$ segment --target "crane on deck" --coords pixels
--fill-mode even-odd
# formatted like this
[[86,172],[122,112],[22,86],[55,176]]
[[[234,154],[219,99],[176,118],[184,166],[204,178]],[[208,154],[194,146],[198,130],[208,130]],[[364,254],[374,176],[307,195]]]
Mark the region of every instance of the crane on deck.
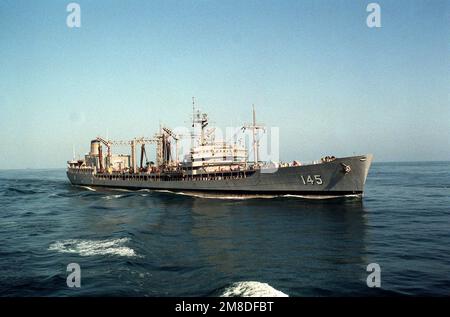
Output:
[[[126,141],[118,140],[107,140],[99,136],[96,139],[107,147],[107,169],[111,163],[111,159],[112,153],[111,149],[112,145],[126,145],[131,146],[131,166],[132,172],[137,172],[136,151],[136,145],[141,144],[141,152],[143,149],[145,154],[145,144],[154,143],[158,143],[160,138],[156,137],[152,138],[141,137]],[[100,169],[103,170],[103,159],[101,156],[102,151],[99,145],[99,150]],[[142,152],[141,155],[142,157]],[[142,161],[141,164],[142,166]]]

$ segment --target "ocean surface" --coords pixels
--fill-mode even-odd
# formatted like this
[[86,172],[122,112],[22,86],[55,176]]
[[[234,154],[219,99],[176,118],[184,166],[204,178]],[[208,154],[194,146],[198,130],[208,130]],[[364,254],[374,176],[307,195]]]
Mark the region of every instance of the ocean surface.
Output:
[[[63,170],[20,170],[0,171],[0,296],[217,296],[256,295],[321,296],[381,296],[414,295],[450,296],[450,162],[422,162],[418,163],[374,163],[369,174],[364,198],[310,200],[293,197],[234,199],[229,197],[207,198],[164,192],[112,190],[70,186]],[[81,270],[81,288],[69,288],[66,283],[68,263],[79,263]],[[368,263],[378,263],[381,268],[381,288],[369,288],[366,284]]]

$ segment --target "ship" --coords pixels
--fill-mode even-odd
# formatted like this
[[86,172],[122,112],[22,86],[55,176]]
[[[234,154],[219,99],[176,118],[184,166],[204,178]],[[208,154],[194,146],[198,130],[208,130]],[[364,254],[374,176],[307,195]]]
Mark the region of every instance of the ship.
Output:
[[[338,157],[327,155],[316,161],[305,163],[295,160],[291,162],[264,162],[259,156],[259,135],[265,131],[264,125],[257,124],[255,109],[253,105],[252,123],[241,127],[242,133],[250,132],[253,148],[250,152],[245,145],[237,142],[218,140],[211,137],[214,128],[209,128],[208,115],[195,108],[193,100],[192,111],[192,127],[190,135],[190,148],[180,161],[177,144],[183,136],[168,127],[160,125],[160,130],[151,137],[137,137],[131,140],[123,141],[112,140],[98,136],[90,142],[90,151],[83,158],[67,161],[67,176],[71,184],[80,186],[114,188],[134,190],[143,190],[168,191],[178,193],[198,193],[218,195],[295,196],[317,198],[344,197],[363,197],[365,184],[373,156],[368,154],[344,157]],[[130,154],[112,154],[112,146],[126,146],[130,148]],[[146,147],[150,144],[156,146],[155,162],[148,160]],[[137,154],[140,148],[139,165]],[[253,151],[253,159],[249,156]]]

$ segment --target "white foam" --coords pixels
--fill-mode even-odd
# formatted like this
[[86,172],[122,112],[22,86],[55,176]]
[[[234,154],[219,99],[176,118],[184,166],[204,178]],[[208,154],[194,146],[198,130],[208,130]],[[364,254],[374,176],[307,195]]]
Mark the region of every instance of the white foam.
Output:
[[340,195],[295,195],[287,194],[282,196],[285,197],[299,198],[306,199],[315,199],[319,200],[326,199],[345,198],[360,198],[361,196],[360,194]]
[[112,199],[116,199],[124,196],[123,194],[120,194],[116,195],[109,195],[101,198],[109,200]]
[[270,199],[275,198],[280,196],[272,195],[268,195],[260,194],[256,195],[246,194],[223,194],[217,193],[195,192],[175,192],[166,190],[164,191],[159,191],[162,192],[166,192],[178,195],[182,195],[187,196],[199,198],[209,199],[213,199],[236,200],[259,199],[265,198],[266,199]]
[[162,190],[164,189],[158,190],[157,189],[154,191],[162,193],[175,193],[175,192],[168,190]]
[[[170,190],[161,189],[159,190],[141,189],[137,192],[150,192],[154,191],[162,193],[168,193],[206,199],[213,199],[236,200],[259,199],[270,199],[282,197],[289,198],[296,198],[318,200],[340,198],[344,197],[347,198],[360,198],[363,196],[361,194],[339,195],[304,195],[282,194],[278,195],[256,194],[223,194],[219,193],[197,192],[191,192],[187,191],[183,192],[178,192]],[[123,195],[104,196],[105,199],[119,198],[123,196]],[[112,190],[120,191],[125,192],[132,192],[131,190],[118,188],[113,188]],[[79,186],[95,192],[95,189],[87,186]],[[142,193],[140,196],[144,197],[148,195]]]
[[197,192],[191,192],[187,191],[183,192],[178,192],[167,190],[156,190],[157,192],[172,193],[172,194],[188,196],[197,198],[210,199],[236,200],[261,199],[287,198],[296,198],[316,200],[340,198],[344,197],[347,198],[359,198],[362,196],[359,194],[343,195],[302,195],[282,194],[278,195],[256,194],[223,194],[219,193]]
[[81,187],[89,190],[92,191],[96,192],[96,190],[95,189],[88,186],[79,186]]
[[230,287],[228,287],[220,297],[289,297],[288,295],[272,287],[268,284],[255,281],[244,281],[242,282],[233,283]]
[[133,192],[133,191],[128,189],[122,188],[110,188],[108,189],[113,191],[128,192]]
[[137,256],[134,250],[123,245],[130,240],[127,238],[119,238],[121,239],[107,240],[88,240],[74,239],[59,241],[51,244],[48,249],[52,251],[56,251],[62,253],[69,253],[78,254],[81,256],[108,255],[115,255],[119,256],[132,257]]

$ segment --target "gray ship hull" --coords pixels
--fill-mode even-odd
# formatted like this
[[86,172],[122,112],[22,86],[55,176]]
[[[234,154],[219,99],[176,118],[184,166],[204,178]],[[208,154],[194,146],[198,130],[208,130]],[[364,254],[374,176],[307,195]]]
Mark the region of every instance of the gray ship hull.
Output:
[[243,194],[260,195],[280,195],[329,196],[362,195],[367,176],[372,160],[372,154],[367,155],[339,158],[329,162],[307,165],[284,167],[273,170],[257,170],[245,177],[224,179],[170,180],[156,180],[149,177],[131,177],[127,176],[121,177],[100,177],[91,171],[76,169],[68,169],[67,175],[72,185],[109,187],[139,190],[139,189],[164,190],[179,192],[197,192]]

